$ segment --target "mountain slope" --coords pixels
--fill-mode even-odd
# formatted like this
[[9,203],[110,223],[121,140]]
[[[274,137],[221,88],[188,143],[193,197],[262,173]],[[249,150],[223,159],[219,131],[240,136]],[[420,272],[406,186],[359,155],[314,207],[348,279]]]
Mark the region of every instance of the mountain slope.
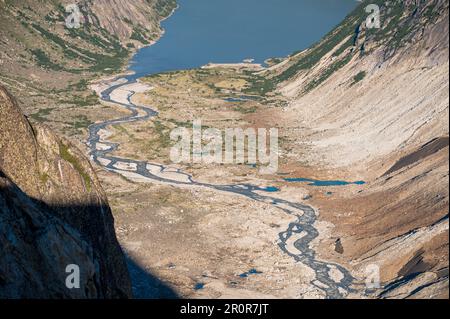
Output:
[[[74,2],[65,0],[46,0],[40,1],[28,0],[0,1],[0,83],[7,87],[26,108],[24,112],[28,115],[35,114],[34,118],[41,122],[46,121],[46,116],[64,107],[79,108],[94,105],[98,102],[97,98],[88,88],[89,81],[104,75],[114,74],[122,71],[132,53],[138,48],[147,45],[158,38],[162,32],[160,21],[170,15],[176,6],[175,0],[142,0],[132,1],[116,0],[112,1],[96,0],[77,1],[82,17],[80,28],[67,29],[65,20],[71,13],[66,11],[66,6]],[[82,127],[89,120],[78,114],[74,114],[72,123],[79,122]],[[34,105],[45,105],[45,108],[38,108]]]
[[22,0],[0,2],[1,32],[2,37],[0,44],[2,55],[0,64],[2,73],[15,70],[16,77],[22,75],[21,70],[36,65],[42,69],[74,76],[88,72],[93,73],[110,73],[121,69],[132,48],[146,44],[158,38],[161,32],[159,24],[160,20],[169,15],[177,4],[172,0],[133,1],[133,2],[117,0],[113,1],[93,0],[82,1],[78,5],[81,15],[82,13],[80,28],[67,28],[65,20],[71,12],[66,12],[66,5],[73,3],[69,1],[39,1]]
[[[366,14],[364,8],[373,1],[365,1],[339,26],[312,48],[293,55],[262,73],[269,88],[274,88],[288,100],[288,107],[268,113],[286,127],[285,138],[294,141],[288,145],[292,150],[287,158],[287,167],[303,172],[301,162],[318,169],[316,178],[329,179],[364,180],[368,183],[363,188],[327,189],[334,195],[323,198],[319,193],[314,203],[321,208],[321,217],[335,225],[334,235],[323,253],[343,263],[349,263],[362,280],[366,266],[373,264],[379,265],[384,288],[377,292],[378,297],[437,297],[448,296],[448,190],[449,80],[448,1],[436,0],[432,1],[374,1],[381,7],[381,29],[368,29],[365,25]],[[336,237],[343,246],[342,255],[333,250]]]
[[[0,297],[9,298],[118,298],[131,297],[131,285],[124,257],[115,235],[113,218],[105,195],[88,161],[68,142],[57,137],[47,128],[41,125],[31,126],[22,114],[16,102],[3,87],[0,87],[0,229],[1,255],[0,262]],[[65,285],[66,267],[72,264],[79,265],[81,273],[81,289],[69,290]]]

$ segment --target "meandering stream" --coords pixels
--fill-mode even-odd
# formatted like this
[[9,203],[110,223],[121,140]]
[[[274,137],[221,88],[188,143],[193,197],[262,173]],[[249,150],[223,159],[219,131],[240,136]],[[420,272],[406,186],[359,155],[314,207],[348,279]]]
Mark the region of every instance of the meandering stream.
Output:
[[[296,221],[288,225],[284,231],[279,234],[279,247],[284,253],[314,270],[316,278],[310,283],[324,292],[327,298],[342,298],[352,291],[353,277],[345,268],[334,263],[318,260],[316,252],[311,248],[311,243],[320,235],[315,226],[317,214],[313,208],[305,204],[292,202],[269,196],[279,190],[274,187],[262,187],[246,184],[235,184],[227,185],[203,183],[195,180],[192,176],[178,169],[174,169],[161,164],[118,157],[113,155],[120,145],[109,141],[106,132],[110,126],[154,119],[159,114],[150,107],[136,105],[130,100],[136,92],[130,91],[126,103],[112,100],[111,93],[116,89],[126,90],[125,86],[135,83],[138,78],[148,75],[167,71],[194,68],[213,62],[224,63],[241,61],[246,58],[252,58],[257,63],[262,63],[265,59],[275,56],[284,56],[296,50],[310,46],[341,20],[358,4],[355,0],[335,1],[331,0],[321,1],[305,0],[301,1],[273,0],[263,2],[255,0],[212,1],[208,0],[194,1],[178,0],[180,7],[171,18],[164,21],[163,27],[166,31],[164,37],[154,45],[140,50],[134,57],[130,67],[134,74],[127,77],[126,83],[118,84],[113,79],[109,83],[109,88],[101,93],[101,100],[119,105],[130,112],[129,116],[90,125],[87,143],[93,161],[107,170],[127,176],[133,174],[145,181],[163,183],[188,187],[202,187],[246,197],[252,200],[269,204],[294,217]],[[239,96],[231,96],[229,102],[239,102],[243,97]],[[336,272],[341,273],[340,279],[336,279]]]
[[[113,125],[152,120],[157,117],[158,113],[149,107],[135,105],[131,100],[135,92],[129,91],[127,103],[121,103],[112,99],[111,94],[115,89],[122,89],[126,86],[132,84],[134,80],[118,85],[112,86],[100,94],[103,101],[116,104],[126,109],[130,112],[128,116],[91,125],[89,129],[89,136],[87,142],[92,160],[97,164],[112,172],[126,175],[130,172],[147,180],[174,185],[180,185],[196,187],[202,187],[246,197],[256,201],[269,204],[296,218],[296,221],[288,225],[285,231],[279,234],[279,246],[281,250],[295,260],[311,268],[315,273],[315,279],[310,283],[324,292],[327,298],[337,299],[345,297],[348,293],[354,291],[351,287],[354,279],[350,273],[343,267],[335,263],[318,260],[316,252],[311,248],[312,241],[318,237],[319,233],[315,226],[317,215],[316,211],[311,207],[302,203],[297,203],[269,196],[271,189],[248,184],[231,184],[225,185],[204,183],[197,181],[190,175],[178,169],[174,169],[161,164],[153,163],[114,156],[112,154],[120,145],[101,138],[101,131]],[[341,273],[340,280],[334,280],[331,271]],[[170,172],[171,179],[163,176],[165,172]]]

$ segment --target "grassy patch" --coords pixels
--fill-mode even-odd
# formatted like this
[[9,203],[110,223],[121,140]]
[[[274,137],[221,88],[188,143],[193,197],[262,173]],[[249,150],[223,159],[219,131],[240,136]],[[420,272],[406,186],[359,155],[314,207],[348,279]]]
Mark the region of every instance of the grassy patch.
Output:
[[[319,42],[306,52],[295,58],[295,62],[286,70],[282,73],[273,79],[278,83],[283,82],[293,77],[303,70],[309,70],[319,63],[321,59],[335,48],[348,37],[355,34],[359,24],[364,20],[361,18],[365,17],[365,12],[364,10],[365,4],[362,4],[351,14],[335,29],[328,34]],[[336,54],[338,55],[344,52],[348,47],[352,46],[354,42],[354,38],[351,38],[344,43],[338,50]]]
[[170,146],[172,142],[171,142],[169,130],[166,126],[162,124],[162,122],[156,120],[154,123],[155,127],[155,131],[157,132],[158,136],[158,141],[160,148],[166,148]]
[[234,110],[243,114],[248,114],[255,113],[257,111],[257,107],[256,106],[246,107],[239,105],[234,108]]
[[49,179],[49,175],[47,173],[43,173],[39,175],[39,177],[40,181],[44,184],[48,184],[47,183]]
[[90,176],[86,173],[81,164],[76,157],[71,154],[70,151],[69,147],[61,142],[59,145],[59,151],[61,158],[70,163],[83,179],[86,187],[89,192],[91,191],[91,180]]
[[268,93],[274,91],[276,88],[276,84],[273,80],[269,79],[266,78],[262,76],[256,75],[250,72],[245,73],[250,77],[247,80],[249,85],[248,87],[243,89],[242,92],[249,95],[254,94],[260,96],[264,96]]
[[317,87],[329,78],[337,71],[344,67],[345,65],[349,63],[352,58],[352,55],[347,55],[347,56],[334,63],[329,67],[315,79],[308,83],[305,88],[305,92],[308,92],[312,90]]
[[360,72],[356,75],[353,78],[353,83],[351,84],[352,86],[363,80],[366,76],[367,75],[366,71],[362,71]]
[[177,4],[176,0],[157,0],[155,4],[155,8],[157,12],[158,12],[160,16],[165,17],[167,16],[176,8]]
[[111,36],[106,40],[98,35],[89,34],[82,30],[72,29],[69,34],[72,38],[76,36],[102,50],[109,54],[103,54],[84,49],[80,47],[76,47],[56,34],[50,32],[35,23],[30,26],[41,35],[45,39],[53,43],[60,48],[65,57],[70,60],[78,60],[88,65],[87,69],[83,69],[65,68],[56,64],[51,62],[50,58],[40,49],[32,50],[32,52],[38,60],[38,64],[56,71],[63,71],[74,73],[79,73],[83,71],[97,72],[109,74],[121,69],[124,64],[125,60],[129,55],[129,50],[122,47],[119,41]]
[[99,100],[97,94],[93,93],[91,95],[85,96],[74,95],[71,100],[60,100],[60,103],[68,104],[77,106],[78,107],[83,107],[92,106],[98,104]]
[[78,131],[81,129],[86,129],[91,125],[94,123],[88,119],[85,115],[77,115],[79,116],[75,116],[73,121],[71,122],[67,122],[67,124],[71,126],[73,128]]
[[132,36],[131,34],[130,39],[137,41],[143,44],[147,45],[150,43],[146,36],[145,32],[142,28],[135,26],[133,29]]
[[31,52],[35,58],[37,63],[40,67],[55,71],[59,71],[63,70],[63,67],[51,61],[51,60],[48,56],[43,50],[39,49],[32,49]]
[[35,113],[30,115],[31,118],[38,122],[43,123],[41,122],[46,122],[47,120],[46,116],[50,115],[50,113],[55,109],[53,108],[43,108],[45,109],[40,109],[39,111]]
[[74,84],[69,85],[67,89],[70,90],[68,91],[74,90],[82,92],[86,91],[88,88],[88,80],[86,79],[81,79],[80,81]]

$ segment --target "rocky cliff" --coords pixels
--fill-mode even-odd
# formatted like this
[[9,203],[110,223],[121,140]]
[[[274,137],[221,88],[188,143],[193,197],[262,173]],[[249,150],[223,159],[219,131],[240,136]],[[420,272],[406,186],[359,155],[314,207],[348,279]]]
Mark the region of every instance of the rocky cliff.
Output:
[[[45,126],[38,125],[32,126],[22,114],[16,102],[4,88],[0,86],[0,260],[0,298],[120,298],[131,297],[131,285],[124,257],[115,235],[113,218],[106,198],[90,164],[69,142],[56,136]],[[67,289],[66,284],[66,267],[73,264],[78,265],[80,270],[80,289]]]

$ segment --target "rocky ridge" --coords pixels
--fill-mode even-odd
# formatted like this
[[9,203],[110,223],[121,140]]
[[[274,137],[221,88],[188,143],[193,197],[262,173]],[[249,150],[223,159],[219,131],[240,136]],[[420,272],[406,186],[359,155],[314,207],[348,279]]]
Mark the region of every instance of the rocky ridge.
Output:
[[[131,286],[124,256],[115,236],[114,223],[107,199],[89,163],[71,143],[54,135],[49,129],[42,125],[31,125],[21,112],[16,102],[4,88],[0,86],[0,113],[1,117],[0,136],[0,248],[0,297],[7,298],[120,298],[131,297]],[[65,284],[67,266],[73,264],[79,265],[81,273],[81,289],[68,290]]]

